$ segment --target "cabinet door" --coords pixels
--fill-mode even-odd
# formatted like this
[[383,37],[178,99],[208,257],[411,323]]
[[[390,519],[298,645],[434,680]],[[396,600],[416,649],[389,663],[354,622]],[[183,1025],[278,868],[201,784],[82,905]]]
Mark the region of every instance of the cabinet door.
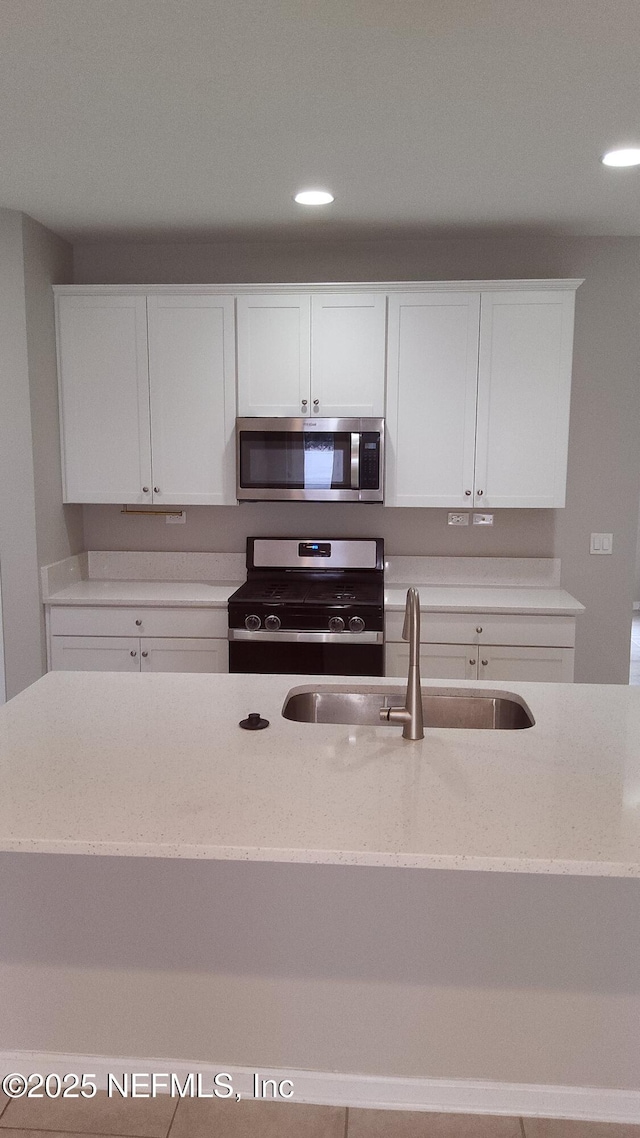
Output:
[[181,672],[214,673],[228,672],[228,639],[141,638],[141,671],[146,672]]
[[51,653],[50,670],[62,670],[117,671],[136,672],[140,670],[140,643],[138,638],[73,636],[55,636],[51,636]]
[[238,379],[238,415],[243,416],[282,416],[297,417],[310,412],[310,296],[306,294],[240,296],[237,299]]
[[566,475],[575,292],[551,290],[483,293],[481,305],[477,438],[474,505],[486,507],[525,507],[554,508],[564,506]]
[[478,293],[445,292],[425,294],[397,294],[389,297],[389,353],[388,366],[386,484],[385,504],[391,506],[456,507],[472,505],[480,300]]
[[574,650],[569,648],[485,646],[478,649],[478,678],[484,680],[513,681],[572,682],[574,669]]
[[235,504],[234,468],[235,380],[233,298],[220,296],[176,295],[155,294],[148,297],[149,369],[154,503],[172,505]]
[[132,295],[86,296],[67,295],[57,297],[57,316],[59,393],[63,468],[64,502],[137,504],[151,502],[151,463],[145,296]]
[[384,417],[386,296],[380,294],[314,294],[311,299],[311,414],[327,417]]
[[[469,645],[459,645],[434,644],[421,646],[420,659],[421,679],[439,678],[456,680],[477,678],[477,649]],[[386,644],[386,676],[402,676],[406,681],[409,659],[409,645],[405,642]]]

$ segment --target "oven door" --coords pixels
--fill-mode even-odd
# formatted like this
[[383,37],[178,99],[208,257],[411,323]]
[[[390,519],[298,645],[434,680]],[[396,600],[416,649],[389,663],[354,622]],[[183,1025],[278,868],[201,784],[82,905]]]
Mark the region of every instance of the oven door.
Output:
[[373,484],[363,488],[361,476],[362,452],[365,447],[367,469],[375,457],[377,472],[381,467],[381,433],[368,430],[366,441],[363,437],[365,426],[379,421],[336,419],[316,420],[275,418],[271,419],[237,419],[237,499],[245,500],[382,501],[382,479],[378,476]]
[[343,633],[249,632],[238,629],[229,629],[229,672],[234,673],[285,673],[298,674],[384,676],[384,634],[380,632],[367,632],[356,634]]

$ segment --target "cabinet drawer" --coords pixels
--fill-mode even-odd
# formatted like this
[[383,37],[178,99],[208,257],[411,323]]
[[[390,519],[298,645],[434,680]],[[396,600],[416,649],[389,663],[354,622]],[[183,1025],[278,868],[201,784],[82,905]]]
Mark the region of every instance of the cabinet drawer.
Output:
[[[573,647],[575,642],[575,618],[565,616],[529,616],[489,614],[467,614],[421,613],[421,643],[462,644],[488,644]],[[386,640],[396,642],[402,640],[403,612],[391,612],[386,615]]]
[[86,606],[51,606],[50,625],[52,635],[120,636],[195,637],[206,637],[227,638],[227,608],[170,608]]

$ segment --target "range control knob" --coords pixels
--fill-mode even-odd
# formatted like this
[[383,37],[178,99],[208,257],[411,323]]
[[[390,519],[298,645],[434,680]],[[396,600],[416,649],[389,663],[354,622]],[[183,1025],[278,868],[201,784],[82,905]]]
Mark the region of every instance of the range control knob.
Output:
[[261,625],[261,620],[259,616],[254,614],[248,615],[245,619],[245,628],[250,631],[253,631],[259,629]]
[[265,628],[272,631],[278,630],[281,626],[281,622],[280,618],[276,615],[268,615],[265,620]]
[[328,625],[330,632],[336,633],[344,631],[345,626],[343,618],[338,616],[334,616],[329,619]]
[[349,623],[349,630],[352,632],[358,633],[363,631],[365,627],[365,623],[363,619],[359,616],[355,616],[350,618]]

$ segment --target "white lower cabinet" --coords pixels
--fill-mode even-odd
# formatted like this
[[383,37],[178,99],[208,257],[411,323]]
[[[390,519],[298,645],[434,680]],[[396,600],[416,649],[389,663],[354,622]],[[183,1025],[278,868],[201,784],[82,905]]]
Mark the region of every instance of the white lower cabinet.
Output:
[[228,668],[228,641],[220,639],[141,638],[141,672],[227,672]]
[[52,607],[47,616],[49,636],[49,670],[127,671],[142,672],[228,672],[227,609],[101,607]]
[[49,670],[125,671],[134,672],[140,671],[139,640],[135,638],[88,636],[51,636]]
[[[422,615],[422,637],[420,657],[421,676],[425,679],[508,681],[573,682],[574,664],[575,620],[570,617],[432,613]],[[409,645],[401,639],[402,614],[393,612],[387,616],[385,667],[387,676],[406,677],[409,659]]]
[[[433,644],[435,645],[421,645],[420,660],[421,675],[423,679],[439,678],[456,680],[477,678],[477,668],[472,665],[469,646],[459,645]],[[407,642],[386,643],[385,666],[387,676],[400,676],[406,678],[409,660],[409,646]]]

